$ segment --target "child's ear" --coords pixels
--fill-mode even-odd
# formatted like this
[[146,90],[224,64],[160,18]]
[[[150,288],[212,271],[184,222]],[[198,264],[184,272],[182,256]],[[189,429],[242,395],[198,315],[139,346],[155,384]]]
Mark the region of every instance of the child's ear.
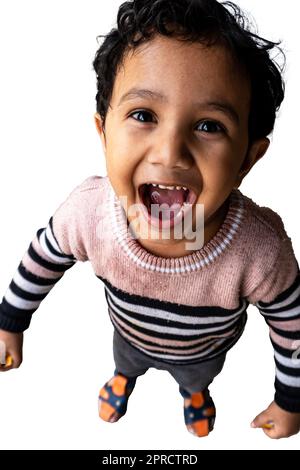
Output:
[[105,131],[102,119],[99,113],[95,113],[94,118],[97,131],[100,136],[104,152],[106,151],[106,142]]
[[270,142],[268,138],[265,137],[254,141],[249,147],[246,156],[238,174],[236,183],[233,188],[238,188],[244,178],[249,172],[256,162],[261,159],[266,152],[269,146]]

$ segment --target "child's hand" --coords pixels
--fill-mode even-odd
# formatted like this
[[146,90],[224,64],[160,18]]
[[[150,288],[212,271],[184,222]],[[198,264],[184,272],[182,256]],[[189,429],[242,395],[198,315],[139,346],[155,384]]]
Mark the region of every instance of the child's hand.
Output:
[[[262,428],[265,434],[274,439],[278,439],[284,437],[288,437],[298,433],[300,429],[300,413],[293,413],[286,411],[281,408],[273,401],[266,410],[265,410],[258,415],[256,417],[251,424],[251,427],[257,427]],[[265,424],[269,427],[264,427]]]
[[[23,337],[23,333],[14,333],[0,329],[0,372],[9,370],[14,368],[18,368],[22,362],[22,353]],[[4,363],[6,359],[6,364]]]

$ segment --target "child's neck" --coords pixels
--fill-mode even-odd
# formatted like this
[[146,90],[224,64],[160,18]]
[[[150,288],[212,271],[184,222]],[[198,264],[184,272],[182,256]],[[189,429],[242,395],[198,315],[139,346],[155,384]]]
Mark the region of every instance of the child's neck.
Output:
[[[192,254],[192,251],[187,249],[186,245],[194,241],[192,240],[173,240],[171,244],[169,240],[160,240],[158,243],[158,240],[153,241],[148,239],[144,239],[140,238],[138,240],[140,244],[146,250],[156,256],[168,258],[180,257]],[[229,197],[220,208],[212,215],[210,219],[205,222],[204,227],[204,245],[206,245],[216,234],[223,223],[226,217],[228,211],[229,205]]]

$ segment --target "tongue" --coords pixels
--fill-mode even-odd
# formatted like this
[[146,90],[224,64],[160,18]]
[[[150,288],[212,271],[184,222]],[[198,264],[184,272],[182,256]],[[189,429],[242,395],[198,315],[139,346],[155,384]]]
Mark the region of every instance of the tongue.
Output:
[[151,203],[158,204],[166,204],[170,206],[170,207],[174,204],[179,204],[181,207],[185,201],[185,191],[182,189],[179,190],[175,189],[174,190],[164,189],[154,187],[150,187],[149,190],[149,194]]
[[[185,201],[185,189],[163,189],[150,186],[148,195],[151,209],[151,213],[154,217],[158,217],[167,220],[169,220],[177,215],[181,209],[181,207]],[[152,204],[158,204],[155,206],[151,207]]]

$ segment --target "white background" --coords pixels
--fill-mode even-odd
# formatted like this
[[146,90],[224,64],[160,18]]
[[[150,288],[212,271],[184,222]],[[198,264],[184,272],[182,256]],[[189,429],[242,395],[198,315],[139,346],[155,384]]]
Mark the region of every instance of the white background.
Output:
[[[183,418],[182,399],[175,381],[167,372],[151,369],[139,379],[129,403],[127,414],[116,424],[105,423],[97,417],[97,399],[99,388],[113,375],[112,328],[106,309],[103,285],[95,276],[89,263],[78,263],[69,271],[43,302],[25,334],[23,363],[19,369],[0,375],[0,449],[298,449],[300,434],[287,439],[271,440],[259,429],[250,429],[250,421],[273,400],[274,362],[266,324],[255,307],[249,307],[246,331],[236,346],[230,351],[224,368],[210,388],[218,410],[215,430],[206,438],[196,438],[186,430]],[[104,159],[94,124],[96,81],[91,62],[97,49],[96,35],[107,33],[114,25],[120,1],[30,0],[0,0],[0,45],[1,50],[0,103],[1,140],[0,205],[1,228],[0,237],[0,294],[3,295],[22,257],[38,228],[46,226],[49,218],[74,187],[92,174],[106,175]],[[282,1],[238,0],[238,4],[250,12],[256,20],[261,35],[273,40],[282,39],[288,62],[286,98],[281,110],[269,151],[246,178],[240,189],[259,204],[271,207],[280,214],[292,239],[296,257],[300,260],[299,188],[299,90],[300,74],[298,46],[299,42],[297,2],[293,0]]]

